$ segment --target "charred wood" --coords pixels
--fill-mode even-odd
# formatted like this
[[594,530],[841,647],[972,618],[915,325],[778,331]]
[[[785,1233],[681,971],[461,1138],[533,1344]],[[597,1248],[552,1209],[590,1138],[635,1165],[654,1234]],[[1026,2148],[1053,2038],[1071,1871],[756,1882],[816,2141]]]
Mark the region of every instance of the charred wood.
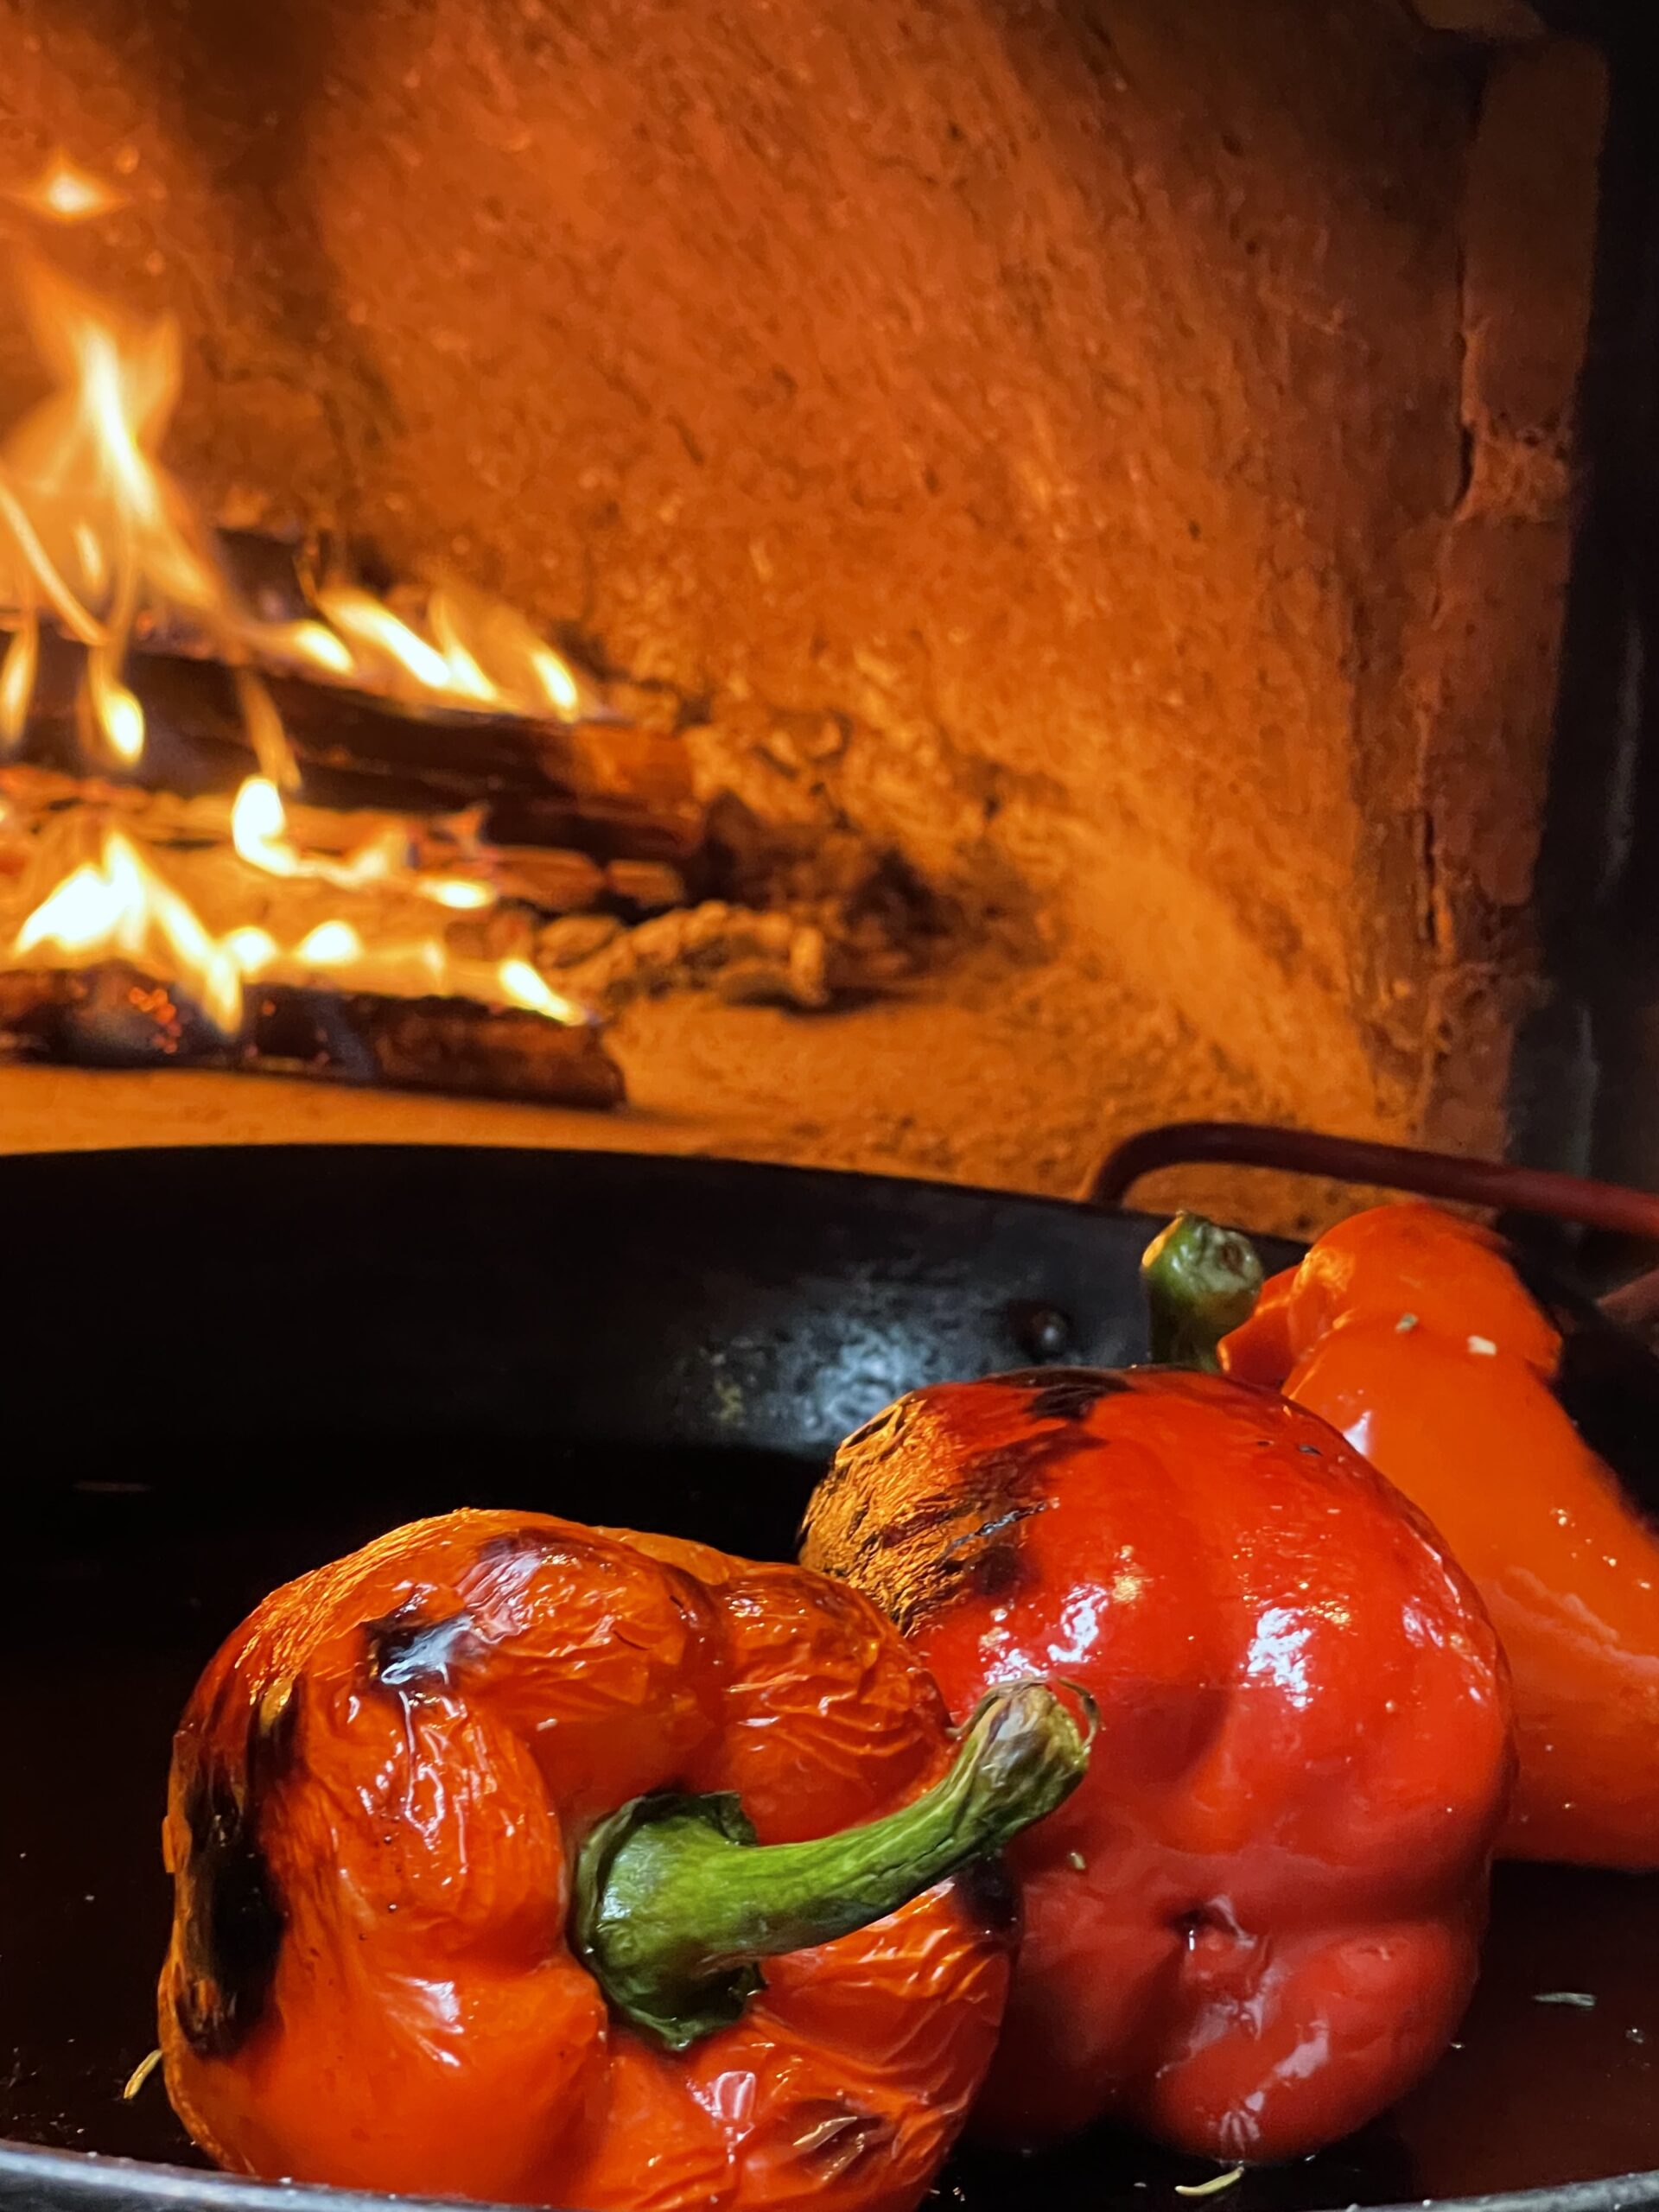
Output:
[[65,1065],[128,1069],[172,1066],[296,1076],[338,1083],[540,1103],[608,1109],[625,1098],[624,1078],[594,1026],[561,1024],[531,1012],[449,998],[403,998],[313,986],[248,985],[242,1028],[234,1039],[221,1034],[180,989],[120,961],[77,970],[36,969],[0,973],[0,1035],[16,1056]]
[[[291,676],[265,679],[302,777],[298,798],[321,808],[437,817],[478,807],[481,839],[493,845],[569,849],[597,860],[693,865],[703,847],[704,811],[692,792],[685,748],[675,736],[612,721],[567,725],[505,715],[435,709],[419,711]],[[232,672],[217,663],[144,650],[130,655],[124,675],[147,715],[145,756],[138,767],[124,772],[90,745],[79,693],[83,661],[79,648],[59,638],[42,637],[38,685],[17,758],[41,768],[167,791],[183,798],[228,793],[260,766],[245,730]]]
[[[476,810],[459,814],[410,816],[367,809],[340,810],[301,802],[286,805],[287,825],[296,844],[309,853],[343,856],[388,830],[407,836],[411,864],[423,869],[484,873],[502,899],[518,902],[544,916],[595,910],[627,920],[687,902],[690,894],[686,874],[664,861],[626,859],[602,861],[582,851],[553,846],[495,846],[480,838]],[[213,791],[188,796],[112,780],[106,767],[83,778],[21,760],[0,766],[0,792],[26,821],[40,822],[89,804],[151,849],[191,849],[232,844],[232,793]]]

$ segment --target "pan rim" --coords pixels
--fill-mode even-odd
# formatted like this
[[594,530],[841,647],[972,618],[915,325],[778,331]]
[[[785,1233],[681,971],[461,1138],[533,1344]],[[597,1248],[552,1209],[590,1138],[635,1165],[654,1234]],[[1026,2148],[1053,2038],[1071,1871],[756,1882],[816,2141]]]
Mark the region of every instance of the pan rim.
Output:
[[[413,2212],[454,2212],[458,2205],[474,2212],[523,2212],[493,2201],[418,2196],[337,2188],[318,2183],[264,2180],[211,2169],[194,2169],[99,2153],[33,2145],[0,2138],[0,2202],[41,2205],[42,2186],[90,2204],[138,2202],[156,2208],[207,2205],[216,2212],[349,2212],[350,2208],[404,2207]],[[1636,2212],[1659,2203],[1659,2169],[1590,2180],[1464,2197],[1427,2198],[1372,2209],[1374,2212]],[[550,2207],[544,2212],[575,2212],[573,2208]]]

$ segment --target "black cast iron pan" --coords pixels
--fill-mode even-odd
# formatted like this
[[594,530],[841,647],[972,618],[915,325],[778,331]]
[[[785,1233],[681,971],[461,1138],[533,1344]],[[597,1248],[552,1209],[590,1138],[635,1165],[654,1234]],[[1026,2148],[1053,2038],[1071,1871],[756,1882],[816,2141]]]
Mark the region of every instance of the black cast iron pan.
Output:
[[[155,2080],[130,2104],[120,2086],[153,2041],[153,1989],[168,1904],[156,1844],[170,1730],[198,1670],[266,1588],[406,1517],[462,1503],[506,1503],[690,1533],[739,1551],[786,1555],[806,1491],[836,1440],[908,1386],[1045,1361],[1119,1363],[1144,1351],[1135,1268],[1152,1222],[1053,1202],[846,1175],[588,1154],[291,1147],[0,1160],[0,1206],[13,1289],[3,1333],[7,1550],[0,1590],[0,2200],[38,2212],[346,2212],[382,2201],[249,2184],[199,2170]],[[1294,2212],[1497,2195],[1505,2212],[1635,2212],[1659,2198],[1659,1881],[1503,1869],[1484,1981],[1459,2043],[1433,2080],[1363,2136],[1301,2164],[1249,2174],[1221,2202],[1232,2212]],[[963,2153],[941,2183],[942,2201],[981,2212],[1044,2201],[1090,2212],[1177,2211],[1173,2189],[1207,2171],[1107,2135],[1032,2162]]]

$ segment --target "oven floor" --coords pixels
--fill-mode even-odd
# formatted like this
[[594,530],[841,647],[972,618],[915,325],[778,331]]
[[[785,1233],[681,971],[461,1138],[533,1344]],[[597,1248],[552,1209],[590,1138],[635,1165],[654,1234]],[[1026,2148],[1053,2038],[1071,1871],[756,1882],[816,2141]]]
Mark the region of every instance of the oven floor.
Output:
[[[0,1627],[0,1716],[11,1780],[0,1802],[0,2133],[41,2143],[179,2163],[193,2159],[156,2078],[128,2105],[120,2088],[151,2044],[154,1978],[164,1942],[168,1900],[158,1852],[169,1732],[200,1668],[221,1638],[269,1587],[407,1517],[459,1503],[514,1503],[587,1517],[627,1517],[741,1547],[785,1553],[808,1477],[791,1461],[547,1451],[532,1465],[444,1452],[397,1470],[395,1493],[369,1471],[290,1445],[255,1457],[226,1446],[199,1484],[118,1488],[110,1469],[34,1496]],[[1382,2203],[1558,2182],[1659,2165],[1659,1881],[1514,1867],[1500,1871],[1485,1975],[1458,2048],[1403,2107],[1351,2143],[1293,2167],[1253,2173],[1224,2200],[1232,2212]],[[1120,2139],[1096,2136],[1037,2161],[963,2153],[940,2188],[964,2212],[1012,2212],[1039,2187],[1050,2201],[1129,2208],[1173,2200],[1170,2184],[1207,2171]],[[1593,1996],[1594,2005],[1536,2003],[1541,1992]]]

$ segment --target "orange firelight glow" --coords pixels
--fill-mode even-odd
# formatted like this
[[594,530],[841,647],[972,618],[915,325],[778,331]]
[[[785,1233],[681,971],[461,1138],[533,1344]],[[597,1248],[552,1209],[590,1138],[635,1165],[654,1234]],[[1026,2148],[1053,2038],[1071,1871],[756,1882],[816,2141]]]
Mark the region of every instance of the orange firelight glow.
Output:
[[178,325],[170,316],[144,321],[117,314],[36,257],[22,263],[22,300],[35,340],[57,387],[0,444],[0,607],[15,627],[43,613],[103,660],[91,708],[112,754],[130,765],[142,755],[143,729],[118,673],[137,625],[186,636],[229,664],[300,673],[415,706],[571,721],[589,709],[578,678],[556,650],[512,608],[449,579],[428,593],[422,611],[397,610],[352,579],[327,576],[315,585],[312,614],[289,622],[263,620],[242,604],[219,558],[216,543],[157,456],[179,394],[181,363]]
[[435,936],[366,944],[350,921],[334,917],[314,926],[296,944],[284,948],[268,930],[246,924],[216,937],[130,839],[117,830],[105,830],[98,860],[85,861],[66,874],[26,918],[12,942],[14,963],[79,969],[105,958],[125,958],[181,986],[222,1034],[234,1036],[241,1022],[245,982],[255,980],[298,983],[316,982],[397,996],[434,995],[467,997],[485,1004],[520,1007],[563,1024],[584,1022],[583,1010],[550,988],[529,962],[512,958],[494,962],[455,957]]
[[[256,889],[263,878],[330,886],[348,899],[376,889],[466,916],[494,907],[499,895],[485,874],[423,868],[404,829],[381,826],[346,853],[308,851],[293,834],[284,796],[298,788],[298,767],[266,677],[302,675],[312,683],[362,691],[412,709],[573,722],[594,709],[582,683],[557,651],[512,608],[450,580],[397,607],[340,574],[299,582],[309,607],[297,620],[270,620],[246,605],[229,574],[218,538],[159,458],[181,384],[181,339],[173,317],[132,317],[95,298],[36,255],[19,262],[23,311],[53,389],[0,440],[0,747],[14,751],[24,734],[41,677],[43,632],[60,634],[85,650],[76,707],[85,754],[118,773],[141,769],[150,733],[128,664],[135,639],[216,658],[232,671],[243,732],[259,770],[245,779],[231,809],[232,844]],[[291,946],[251,922],[216,936],[130,836],[105,826],[96,860],[81,860],[37,899],[12,938],[11,960],[75,967],[118,955],[183,987],[221,1032],[236,1032],[247,979],[313,980],[400,995],[442,992],[529,1009],[560,1023],[587,1020],[522,958],[490,962],[450,951],[438,931],[390,943],[346,912],[313,925]],[[57,154],[35,181],[4,195],[33,217],[61,225],[115,212],[123,196]]]
[[77,165],[60,149],[48,157],[39,175],[31,183],[9,190],[4,196],[25,212],[59,224],[73,224],[114,213],[127,204],[124,195]]

